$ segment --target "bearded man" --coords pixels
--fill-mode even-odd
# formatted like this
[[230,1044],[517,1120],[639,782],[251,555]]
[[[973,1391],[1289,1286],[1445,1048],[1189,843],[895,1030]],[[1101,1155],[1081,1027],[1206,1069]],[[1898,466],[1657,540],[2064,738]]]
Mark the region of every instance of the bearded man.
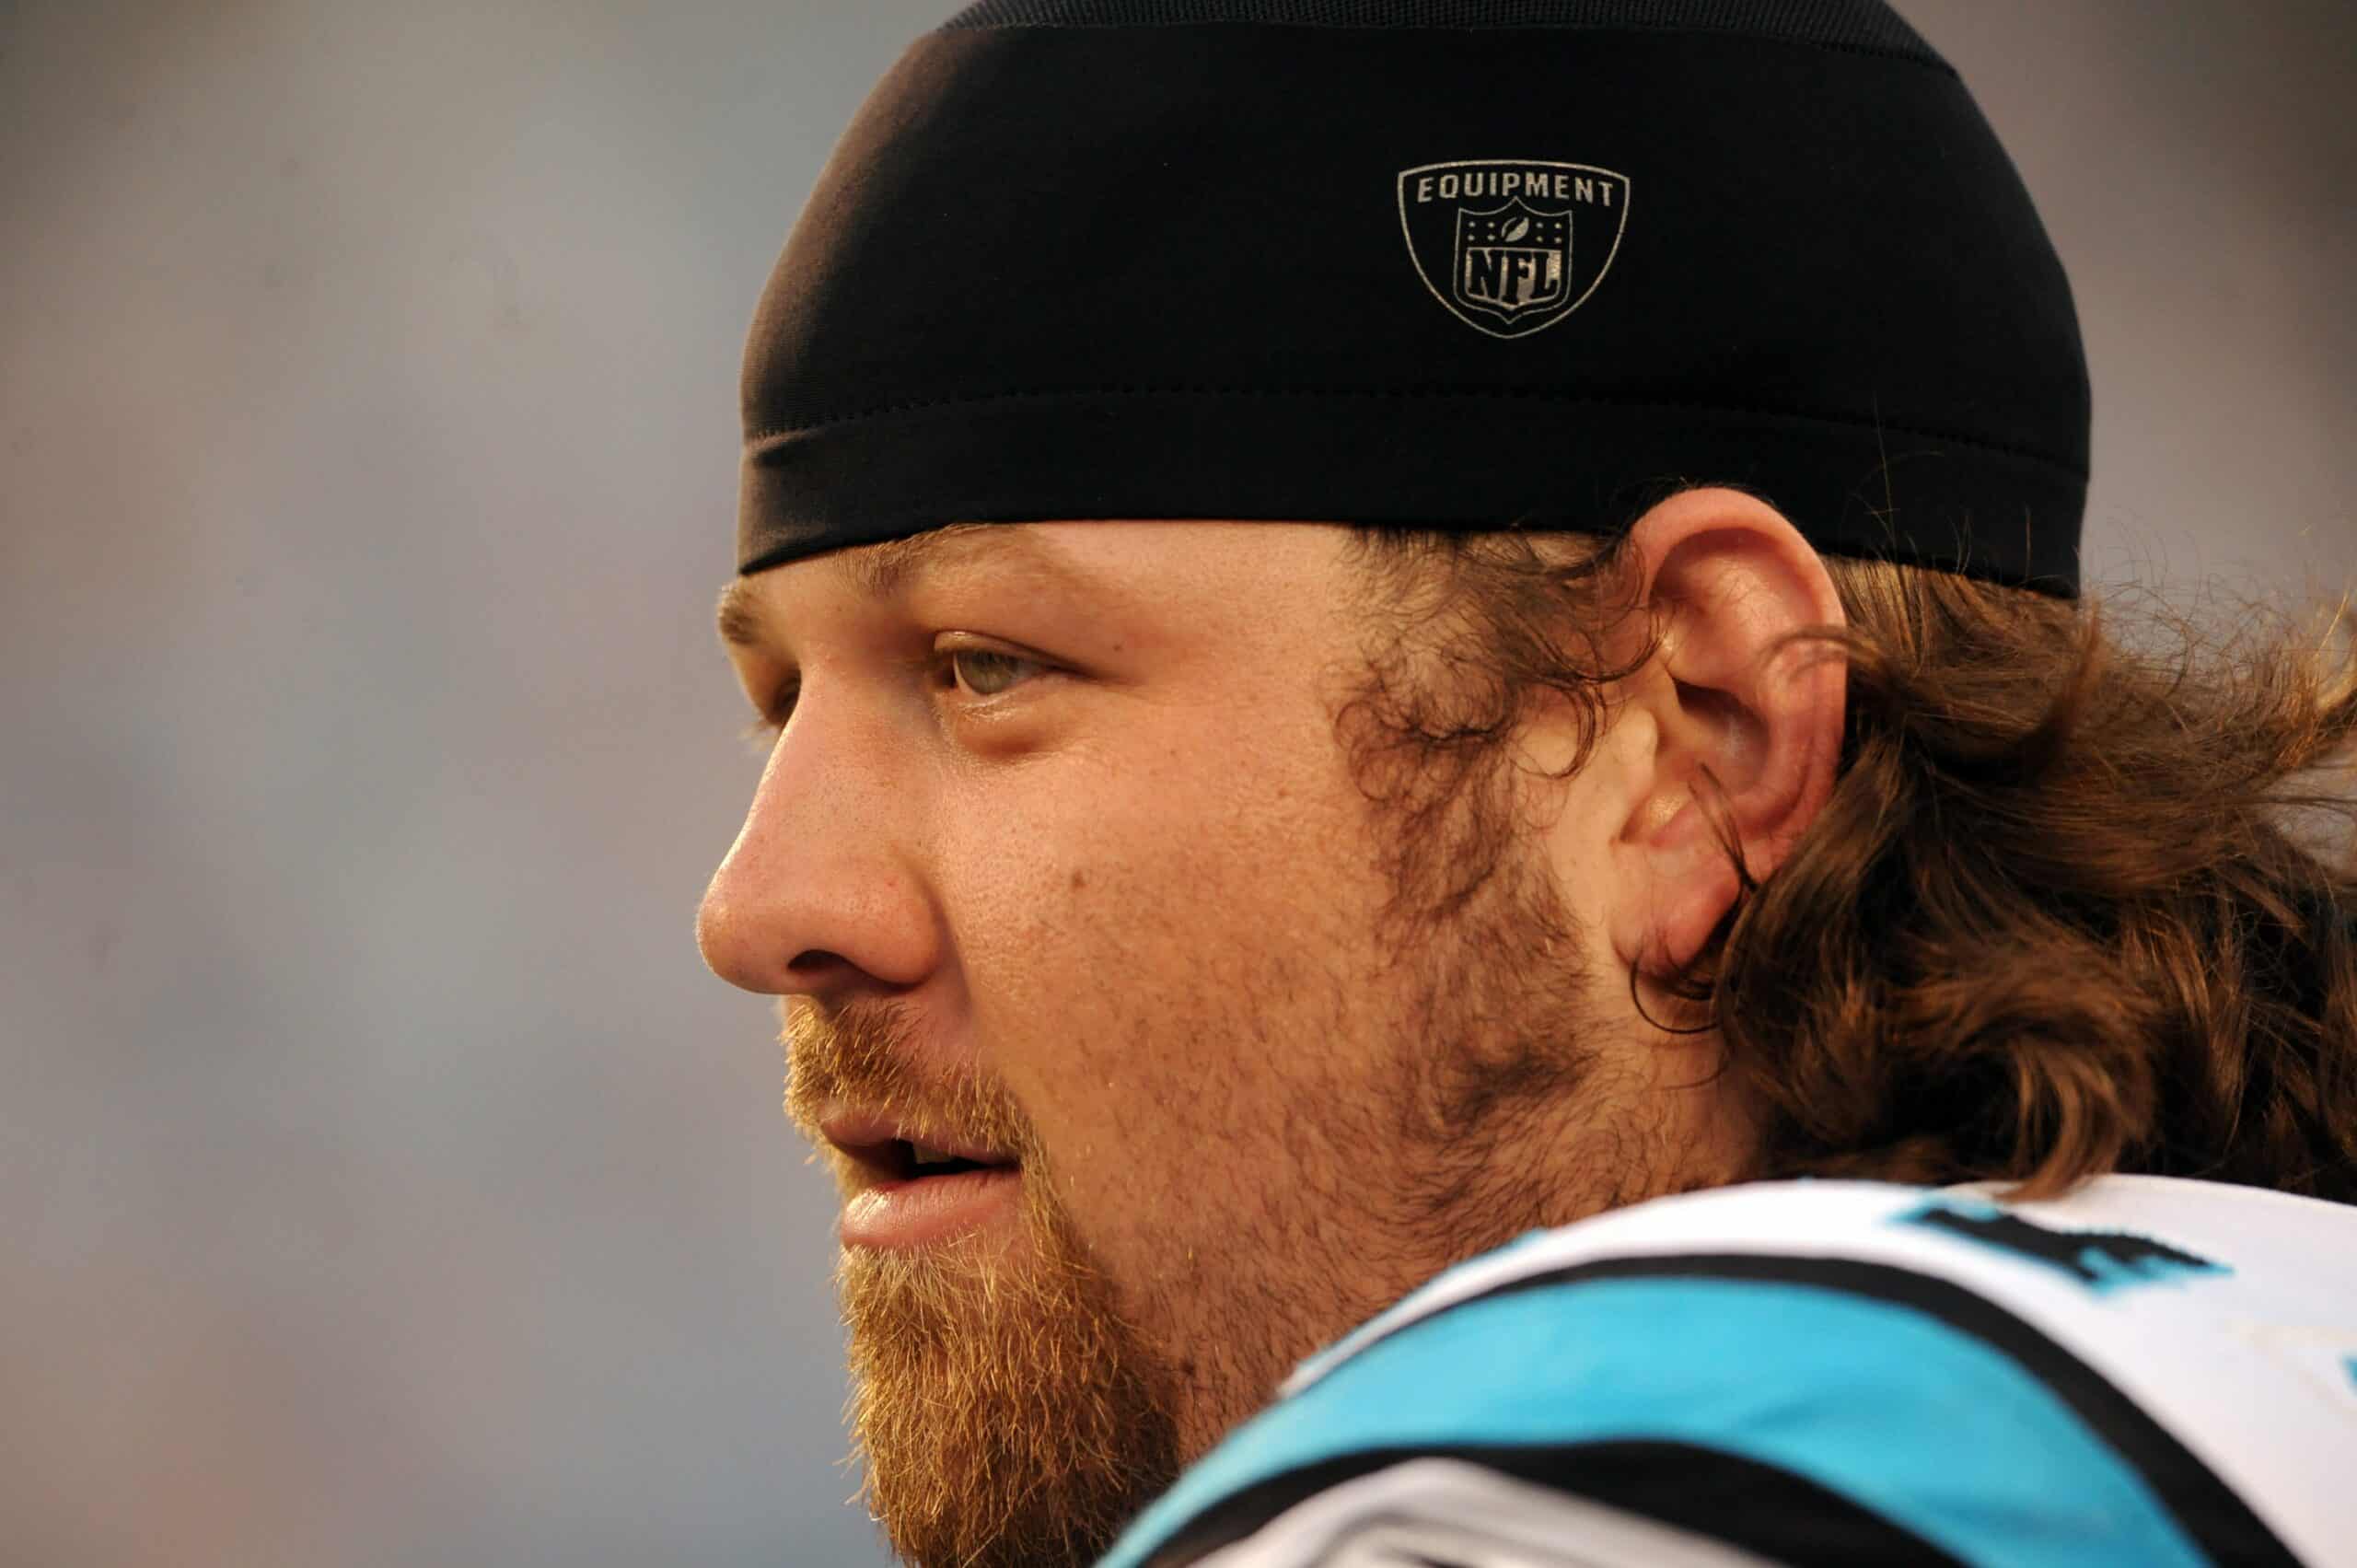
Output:
[[2089,401],[2069,285],[2012,167],[1950,67],[1877,0],[985,0],[911,47],[850,127],[786,246],[748,342],[738,567],[719,620],[739,681],[775,738],[749,813],[702,908],[702,951],[724,979],[783,999],[790,1112],[844,1189],[841,1265],[868,1496],[900,1555],[925,1568],[1083,1563],[2357,1562],[2357,869],[2282,818],[2357,736],[2357,660],[2288,631],[2175,661],[2117,640],[2078,589]]

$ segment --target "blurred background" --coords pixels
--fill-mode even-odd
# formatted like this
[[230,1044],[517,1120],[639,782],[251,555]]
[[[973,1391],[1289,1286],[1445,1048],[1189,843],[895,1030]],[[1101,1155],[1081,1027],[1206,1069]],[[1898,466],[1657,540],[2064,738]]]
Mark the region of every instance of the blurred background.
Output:
[[[732,563],[737,365],[753,300],[833,138],[876,76],[951,0],[576,0],[573,3],[0,0],[0,1560],[10,1564],[799,1564],[871,1568],[885,1562],[844,1464],[830,1191],[783,1121],[772,1008],[712,979],[692,946],[692,911],[759,773],[710,619]],[[2088,579],[2148,582],[2191,604],[2208,581],[2294,605],[2356,581],[2357,234],[2357,10],[2341,0],[1898,0],[1972,86],[2024,172],[2075,284],[2097,390]]]

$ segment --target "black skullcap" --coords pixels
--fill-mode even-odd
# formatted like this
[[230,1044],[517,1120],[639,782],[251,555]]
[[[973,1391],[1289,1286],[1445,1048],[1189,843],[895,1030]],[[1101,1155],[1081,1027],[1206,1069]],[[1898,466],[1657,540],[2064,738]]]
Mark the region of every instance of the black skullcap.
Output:
[[826,166],[761,298],[746,348],[740,571],[969,520],[1201,517],[1617,530],[1681,484],[1733,483],[1764,495],[1822,551],[1884,556],[2074,597],[2090,419],[2085,368],[2067,279],[2015,171],[1954,70],[1880,0],[983,0],[911,46],[868,98]]

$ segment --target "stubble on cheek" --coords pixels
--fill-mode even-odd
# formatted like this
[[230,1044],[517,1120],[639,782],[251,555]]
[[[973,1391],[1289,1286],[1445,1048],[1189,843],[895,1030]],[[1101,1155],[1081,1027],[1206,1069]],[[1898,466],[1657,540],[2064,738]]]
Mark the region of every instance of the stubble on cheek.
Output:
[[839,1277],[850,1339],[853,1443],[865,1463],[866,1497],[899,1556],[918,1568],[1051,1568],[1094,1562],[1131,1517],[1177,1478],[1178,1451],[1166,1375],[1119,1313],[1112,1290],[1039,1177],[1027,1171],[1022,1234],[1011,1242],[981,1233],[909,1253],[847,1252]]

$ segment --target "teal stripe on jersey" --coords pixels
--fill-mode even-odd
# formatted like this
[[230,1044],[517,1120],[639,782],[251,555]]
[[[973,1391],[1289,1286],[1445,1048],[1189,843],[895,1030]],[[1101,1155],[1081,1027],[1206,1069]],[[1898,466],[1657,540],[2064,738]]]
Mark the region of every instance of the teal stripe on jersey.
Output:
[[[1808,1478],[1968,1562],[2041,1568],[2205,1568],[2207,1560],[2136,1471],[2043,1384],[2000,1351],[1922,1312],[1840,1291],[1804,1284],[1694,1277],[1576,1280],[1479,1298],[1399,1330],[1237,1430],[1132,1525],[1100,1568],[1135,1568],[1198,1514],[1243,1488],[1308,1465],[1360,1451],[1463,1445],[1567,1445],[1607,1440],[1664,1440],[1712,1447]],[[1670,1521],[1708,1533],[1710,1520]]]

